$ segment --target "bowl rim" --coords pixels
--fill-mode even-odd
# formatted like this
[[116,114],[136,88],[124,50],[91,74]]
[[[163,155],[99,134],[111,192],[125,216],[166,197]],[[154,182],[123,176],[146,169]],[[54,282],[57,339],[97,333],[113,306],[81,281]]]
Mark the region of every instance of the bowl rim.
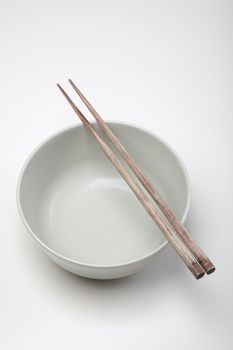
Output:
[[[85,128],[81,122],[78,122],[72,125],[61,129],[53,133],[37,145],[29,155],[24,163],[19,175],[17,183],[16,195],[17,207],[22,221],[25,227],[37,244],[48,253],[66,262],[84,267],[97,269],[102,268],[108,269],[109,268],[116,268],[136,264],[141,262],[151,257],[163,249],[167,245],[168,241],[166,237],[164,242],[155,249],[139,258],[117,264],[94,264],[84,263],[74,259],[65,256],[51,248],[41,240],[31,228],[27,221],[23,212],[21,201],[21,184],[24,173],[31,160],[38,151],[47,143],[53,139],[64,133],[76,128],[81,127]],[[191,197],[191,186],[190,177],[188,172],[185,166],[183,161],[173,147],[169,145],[166,141],[155,133],[139,125],[130,122],[111,120],[106,120],[107,123],[112,124],[116,124],[136,128],[143,132],[148,134],[155,138],[162,144],[173,154],[180,166],[183,172],[187,188],[187,198],[185,210],[181,220],[182,224],[184,222],[187,216],[190,207]],[[94,120],[91,124],[98,125]]]

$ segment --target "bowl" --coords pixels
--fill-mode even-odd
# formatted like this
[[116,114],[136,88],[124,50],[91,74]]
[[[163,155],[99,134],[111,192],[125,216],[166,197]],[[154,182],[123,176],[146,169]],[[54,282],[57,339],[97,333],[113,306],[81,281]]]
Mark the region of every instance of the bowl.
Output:
[[[91,136],[82,125],[75,125],[60,131],[45,140],[31,154],[23,168],[20,175],[17,188],[17,200],[19,212],[23,222],[32,237],[52,260],[61,267],[71,272],[85,277],[97,279],[110,279],[122,277],[132,274],[140,270],[166,246],[167,241],[135,196]],[[157,136],[142,128],[125,123],[109,122],[109,126],[121,141],[139,165],[156,186],[169,205],[183,222],[187,214],[190,202],[190,191],[189,178],[182,162],[174,150]],[[109,146],[111,144],[95,123],[93,123]]]

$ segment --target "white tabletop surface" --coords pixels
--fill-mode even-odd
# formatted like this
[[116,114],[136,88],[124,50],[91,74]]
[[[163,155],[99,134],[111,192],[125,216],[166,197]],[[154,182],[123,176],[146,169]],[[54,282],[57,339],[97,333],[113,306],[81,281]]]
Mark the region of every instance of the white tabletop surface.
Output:
[[[233,3],[229,1],[148,1],[79,0],[4,1],[0,4],[0,137],[1,167],[0,198],[1,222],[0,349],[13,349],[167,349],[233,350],[233,214],[233,187],[232,183],[233,169],[233,101]],[[18,215],[15,196],[17,179],[23,163],[34,147],[51,133],[77,122],[76,117],[55,86],[57,80],[68,88],[67,78],[74,79],[104,118],[132,122],[148,128],[162,137],[178,152],[190,173],[192,188],[192,201],[186,225],[217,266],[216,273],[197,281],[191,275],[170,247],[142,272],[125,279],[106,282],[87,280],[65,272],[50,261],[33,242],[24,228]]]

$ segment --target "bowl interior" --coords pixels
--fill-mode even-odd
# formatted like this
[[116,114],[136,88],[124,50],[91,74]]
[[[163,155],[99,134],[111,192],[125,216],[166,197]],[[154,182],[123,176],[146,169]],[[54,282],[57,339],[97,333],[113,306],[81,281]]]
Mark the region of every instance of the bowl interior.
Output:
[[[60,132],[45,142],[34,151],[25,166],[19,184],[19,205],[24,219],[35,238],[58,254],[83,264],[100,265],[115,265],[127,263],[140,259],[162,246],[166,240],[140,203],[102,151],[83,126],[79,125]],[[183,217],[187,209],[188,203],[188,192],[187,177],[181,164],[171,149],[159,139],[150,133],[136,127],[124,124],[110,122],[110,126],[140,166],[156,186],[179,218]],[[101,133],[105,140],[109,144],[107,138]]]

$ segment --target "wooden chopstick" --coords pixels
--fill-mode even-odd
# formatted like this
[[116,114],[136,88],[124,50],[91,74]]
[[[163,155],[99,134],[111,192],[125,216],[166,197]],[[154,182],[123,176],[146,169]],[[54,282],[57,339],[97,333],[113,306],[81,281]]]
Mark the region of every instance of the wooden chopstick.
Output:
[[213,264],[202,250],[198,245],[192,238],[190,234],[180,221],[175,214],[169,207],[156,188],[142,171],[128,152],[116,136],[90,103],[87,99],[81,92],[71,79],[68,80],[72,86],[93,116],[109,138],[112,143],[117,149],[133,172],[154,200],[160,209],[163,214],[179,236],[187,246],[199,263],[203,268],[208,275],[216,270]]
[[175,233],[168,225],[161,214],[160,214],[152,204],[148,197],[141,188],[126,170],[123,166],[119,160],[108,146],[99,135],[96,130],[90,123],[83,114],[78,108],[59,84],[56,84],[64,96],[80,119],[86,128],[92,135],[100,146],[103,151],[110,160],[129,186],[139,200],[147,211],[154,221],[159,227],[169,241],[197,280],[204,276],[205,272],[196,259],[187,248],[185,245]]

